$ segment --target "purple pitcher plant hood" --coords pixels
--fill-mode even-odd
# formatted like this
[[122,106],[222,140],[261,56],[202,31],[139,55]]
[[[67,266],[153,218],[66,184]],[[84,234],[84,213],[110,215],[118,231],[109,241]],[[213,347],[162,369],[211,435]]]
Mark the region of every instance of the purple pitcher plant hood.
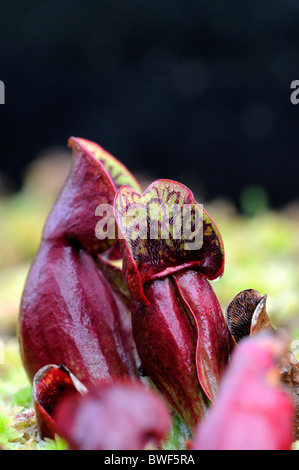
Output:
[[285,353],[286,347],[285,336],[276,335],[268,331],[242,339],[232,354],[230,364],[222,377],[216,402],[210,409],[203,421],[199,423],[197,431],[191,446],[191,450],[290,450],[295,437],[293,423],[294,405],[290,391],[280,380],[279,367],[278,362]]
[[177,182],[169,180],[157,180],[148,187],[143,194],[128,186],[121,187],[116,194],[114,205],[123,257],[123,275],[131,296],[131,309],[133,334],[143,369],[148,376],[193,432],[199,419],[203,417],[217,393],[218,383],[229,357],[230,347],[225,319],[216,296],[209,282],[221,276],[224,268],[224,250],[222,238],[214,222],[201,205],[196,202],[192,193],[188,188]]
[[161,441],[166,438],[170,430],[171,417],[168,406],[164,401],[154,390],[150,389],[141,382],[136,380],[115,380],[109,383],[101,381],[89,391],[63,366],[49,365],[39,370],[33,380],[33,398],[40,437],[54,438],[56,433],[67,441],[69,449],[74,450],[143,450],[147,445],[154,446],[159,446]]
[[138,189],[139,184],[126,168],[112,156],[95,143],[79,138],[70,138],[69,144],[73,151],[73,160],[69,176],[46,222],[38,252],[30,270],[22,297],[19,324],[19,335],[21,355],[28,376],[32,380],[39,369],[49,364],[62,364],[72,372],[85,386],[90,386],[101,379],[137,374],[137,369],[129,310],[129,296],[120,271],[111,261],[120,256],[117,241],[109,238],[99,239],[95,232],[97,220],[95,213],[97,207],[102,204],[112,205],[116,191],[122,184],[127,183]]
[[64,366],[58,366],[54,364],[49,364],[40,369],[35,375],[33,379],[32,393],[37,427],[39,435],[42,439],[47,438],[54,439],[59,432],[54,416],[55,411],[61,402],[70,397],[84,395],[89,392],[84,385]]

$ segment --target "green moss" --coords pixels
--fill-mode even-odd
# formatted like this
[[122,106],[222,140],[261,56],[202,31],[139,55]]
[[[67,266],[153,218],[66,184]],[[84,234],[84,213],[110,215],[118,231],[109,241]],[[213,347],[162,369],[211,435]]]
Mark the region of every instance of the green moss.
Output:
[[55,435],[55,439],[53,440],[46,438],[45,440],[41,440],[33,445],[36,450],[66,450],[68,449],[68,445],[64,439],[57,435]]
[[188,429],[176,412],[174,411],[172,419],[172,428],[170,433],[167,439],[162,446],[163,450],[186,450],[186,444],[191,437],[191,435]]
[[8,407],[6,409],[0,410],[0,444],[3,448],[8,449],[12,449],[16,447],[22,436],[22,433],[15,428],[13,424],[13,419],[10,411]]

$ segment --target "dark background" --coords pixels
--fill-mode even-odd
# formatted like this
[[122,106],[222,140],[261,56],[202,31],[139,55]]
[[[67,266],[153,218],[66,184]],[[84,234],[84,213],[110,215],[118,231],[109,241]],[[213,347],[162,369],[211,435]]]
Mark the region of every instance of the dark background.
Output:
[[249,185],[255,184],[265,189],[272,207],[279,207],[298,197],[299,141],[299,107],[290,103],[290,83],[299,78],[299,2],[294,0],[191,1],[169,0],[152,1],[130,0],[64,0],[38,1],[2,0],[0,8],[0,78],[6,85],[6,104],[0,107],[1,172],[9,176],[16,190],[21,186],[25,167],[47,146],[65,146],[69,135],[81,136],[96,141],[122,161],[133,171],[144,172],[154,178],[174,178],[202,192],[202,198],[230,197],[238,204],[241,192]]

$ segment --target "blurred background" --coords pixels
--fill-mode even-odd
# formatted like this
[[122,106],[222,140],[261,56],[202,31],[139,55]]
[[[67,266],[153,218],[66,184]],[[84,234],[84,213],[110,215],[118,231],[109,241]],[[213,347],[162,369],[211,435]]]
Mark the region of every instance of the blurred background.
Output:
[[74,135],[96,141],[128,166],[145,185],[156,178],[173,178],[189,186],[200,203],[204,203],[221,230],[226,248],[226,270],[222,279],[213,285],[224,309],[232,297],[242,289],[253,288],[268,294],[268,310],[275,324],[286,326],[298,338],[299,326],[299,192],[298,184],[299,108],[290,102],[291,82],[299,78],[299,0],[253,0],[212,2],[208,0],[168,0],[147,2],[138,0],[66,0],[36,1],[2,0],[0,7],[0,78],[5,84],[6,102],[0,109],[0,338],[15,337],[20,298],[29,267],[38,247],[44,222],[69,170],[71,157],[66,144],[69,136]]
[[26,0],[2,0],[0,8],[0,79],[6,84],[6,105],[0,108],[1,171],[9,187],[14,191],[22,185],[25,168],[46,148],[59,146],[65,149],[68,135],[76,135],[95,140],[137,172],[144,172],[153,177],[165,177],[188,180],[200,189],[200,199],[223,196],[231,198],[238,205],[245,186],[255,184],[263,187],[272,206],[280,206],[297,197],[299,108],[290,103],[290,83],[298,78],[299,38],[298,32],[299,4],[297,0],[253,0],[212,2],[208,0],[165,0],[161,1],[119,0]]

